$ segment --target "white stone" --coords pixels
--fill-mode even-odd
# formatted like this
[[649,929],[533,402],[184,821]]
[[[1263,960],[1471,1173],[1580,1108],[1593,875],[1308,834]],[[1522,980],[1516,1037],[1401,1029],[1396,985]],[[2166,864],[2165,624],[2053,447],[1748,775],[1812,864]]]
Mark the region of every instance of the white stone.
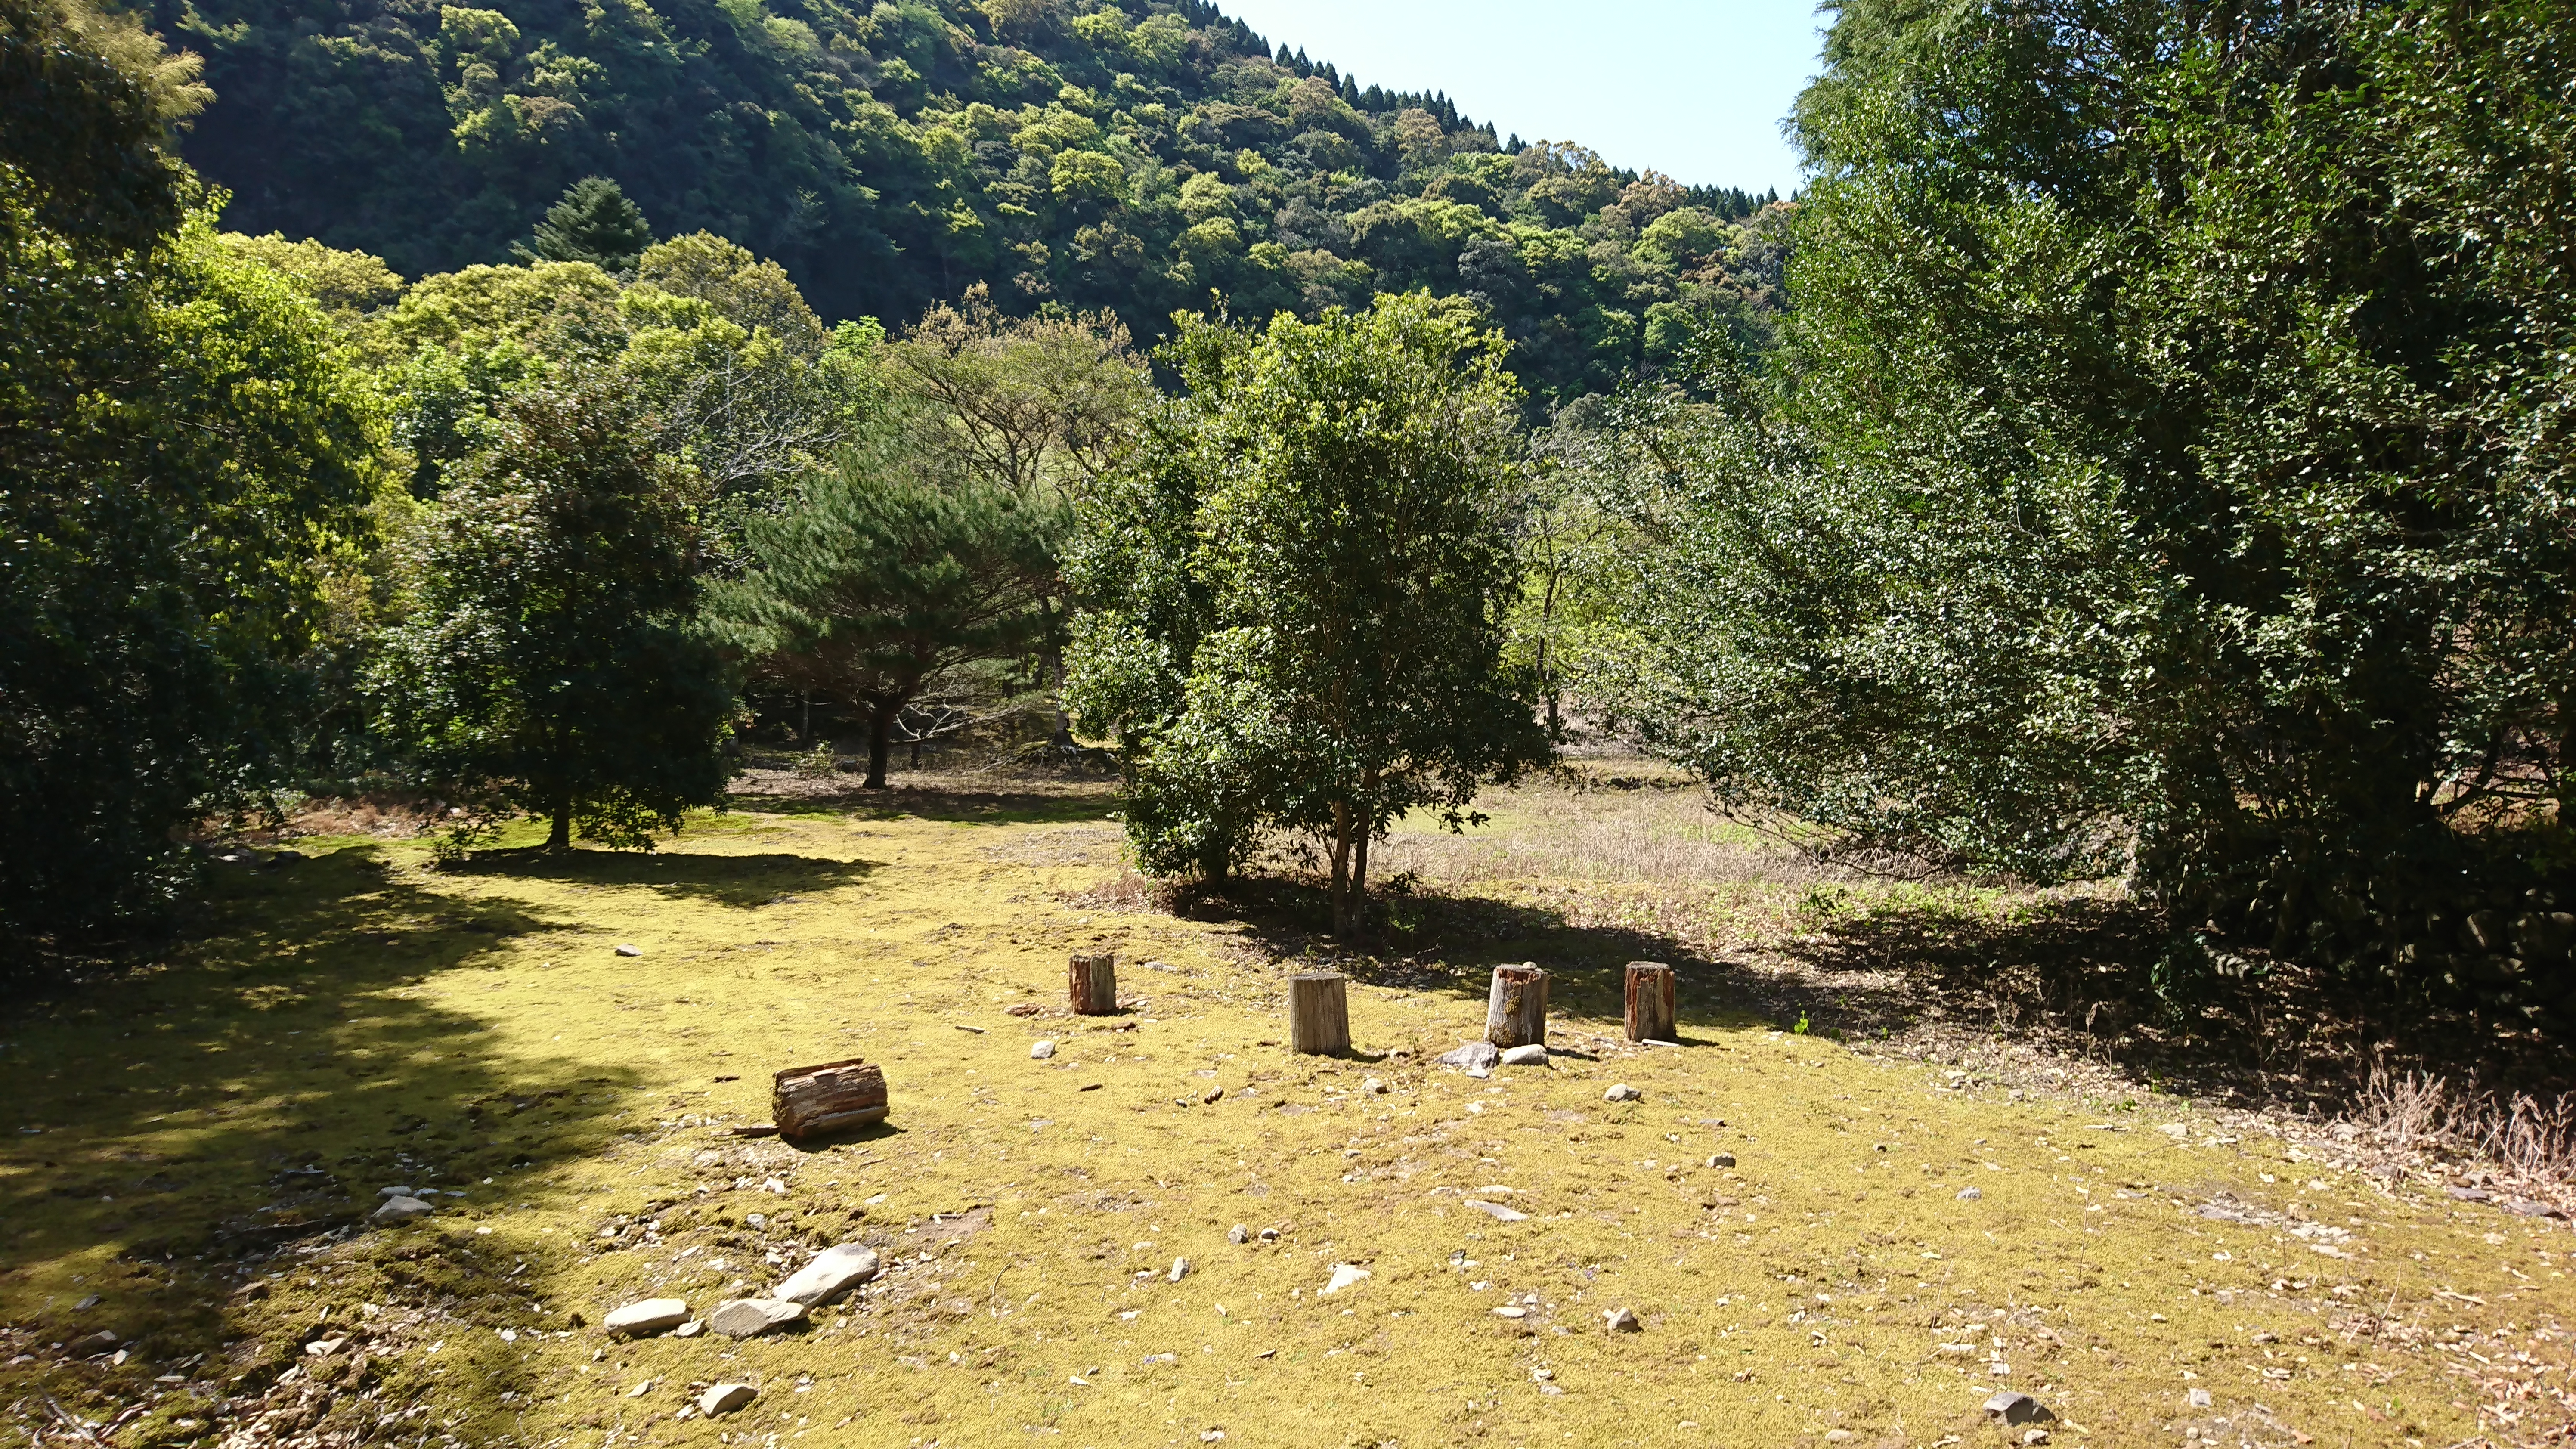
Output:
[[658,1333],[677,1327],[688,1320],[690,1310],[685,1300],[676,1298],[654,1298],[627,1304],[609,1312],[602,1321],[603,1330],[613,1334],[638,1335]]
[[1488,1042],[1474,1040],[1436,1058],[1439,1064],[1464,1069],[1474,1074],[1489,1070],[1500,1057],[1500,1051]]
[[406,1185],[398,1185],[385,1187],[380,1189],[380,1197],[388,1198],[397,1197],[415,1197],[419,1195],[413,1187]]
[[1032,1045],[1029,1052],[1031,1059],[1038,1060],[1050,1059],[1055,1053],[1056,1044],[1053,1040],[1041,1039]]
[[1642,1325],[1632,1310],[1626,1307],[1622,1307],[1605,1311],[1604,1316],[1609,1332],[1637,1332],[1642,1330]]
[[1956,1195],[1956,1199],[1960,1201],[1977,1201],[1982,1199],[1982,1191],[1973,1185],[1959,1191]]
[[777,1299],[736,1299],[719,1304],[706,1320],[707,1326],[715,1331],[737,1339],[761,1335],[800,1321],[805,1315],[804,1305]]
[[739,1383],[719,1383],[712,1386],[700,1396],[697,1406],[702,1415],[709,1417],[738,1410],[750,1404],[757,1397],[757,1391],[753,1386]]
[[1389,1090],[1387,1084],[1377,1077],[1372,1076],[1365,1079],[1362,1085],[1363,1091],[1369,1094],[1386,1094]]
[[1228,1238],[1230,1243],[1240,1245],[1247,1242],[1250,1235],[1246,1226],[1238,1223],[1229,1231]]
[[1328,1284],[1320,1291],[1325,1294],[1336,1293],[1371,1277],[1370,1271],[1347,1263],[1335,1264]]
[[616,954],[622,957],[639,957],[643,954],[640,948],[631,943],[622,943],[615,948]]
[[1527,1220],[1528,1215],[1504,1205],[1475,1199],[1466,1199],[1464,1206],[1483,1212],[1500,1222],[1514,1222]]
[[1175,1258],[1168,1274],[1169,1281],[1176,1283],[1182,1281],[1192,1269],[1191,1261],[1185,1256]]
[[1499,1054],[1498,1063],[1504,1066],[1545,1066],[1549,1064],[1549,1051],[1542,1043],[1528,1043],[1504,1050]]
[[873,1250],[862,1245],[844,1244],[827,1248],[774,1290],[774,1298],[812,1307],[833,1301],[857,1285],[874,1279],[881,1269],[880,1256]]
[[375,1220],[387,1222],[399,1222],[408,1221],[435,1212],[432,1205],[418,1198],[409,1196],[395,1196],[387,1199],[372,1215]]
[[2187,1392],[2187,1402],[2191,1408],[2211,1408],[2214,1401],[2210,1391],[2204,1388],[2194,1387]]
[[1604,1091],[1603,1100],[1611,1102],[1626,1102],[1642,1100],[1643,1095],[1642,1091],[1624,1083],[1616,1083]]

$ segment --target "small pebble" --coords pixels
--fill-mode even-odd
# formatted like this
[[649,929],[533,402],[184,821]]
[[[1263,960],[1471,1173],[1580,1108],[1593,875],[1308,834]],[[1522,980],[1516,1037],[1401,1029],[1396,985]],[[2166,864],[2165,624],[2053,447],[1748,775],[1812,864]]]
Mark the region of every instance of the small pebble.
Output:
[[615,953],[622,957],[640,957],[643,953],[639,947],[630,943],[622,943],[615,948]]
[[1029,1052],[1031,1059],[1038,1060],[1050,1059],[1055,1053],[1056,1045],[1053,1040],[1041,1039],[1032,1045]]
[[1191,1271],[1192,1265],[1187,1257],[1175,1257],[1168,1274],[1169,1281],[1177,1283],[1183,1280]]
[[1241,1245],[1247,1242],[1250,1236],[1249,1231],[1245,1225],[1237,1224],[1230,1231],[1228,1235],[1229,1243]]
[[1976,1201],[1982,1199],[1982,1191],[1973,1185],[1959,1191],[1956,1195],[1957,1200],[1964,1201]]
[[1616,1083],[1604,1091],[1603,1100],[1610,1102],[1629,1102],[1641,1100],[1644,1095],[1642,1091],[1624,1083]]

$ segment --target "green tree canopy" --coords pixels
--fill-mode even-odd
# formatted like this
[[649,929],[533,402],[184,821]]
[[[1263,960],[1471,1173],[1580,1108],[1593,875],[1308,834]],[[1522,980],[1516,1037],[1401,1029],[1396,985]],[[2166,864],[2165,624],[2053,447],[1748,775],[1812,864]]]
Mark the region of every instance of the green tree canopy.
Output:
[[585,262],[612,273],[632,272],[654,239],[646,217],[613,180],[593,175],[577,182],[545,213],[527,242],[513,247],[514,254],[527,261]]
[[1107,595],[1082,634],[1072,668],[1085,729],[1129,742],[1137,790],[1129,827],[1147,864],[1168,869],[1228,857],[1243,829],[1286,829],[1315,837],[1330,860],[1336,931],[1365,931],[1369,845],[1406,811],[1430,809],[1456,827],[1484,779],[1510,776],[1547,755],[1528,680],[1503,664],[1504,616],[1519,586],[1511,513],[1520,472],[1516,389],[1502,367],[1503,343],[1460,305],[1411,294],[1311,323],[1283,316],[1250,338],[1190,332],[1166,354],[1190,392],[1158,426],[1142,460],[1089,511],[1080,573]]
[[696,628],[701,583],[688,475],[654,449],[655,426],[628,390],[604,374],[574,374],[509,400],[492,446],[470,455],[418,538],[410,615],[387,633],[373,680],[379,730],[419,779],[473,808],[479,829],[521,813],[547,820],[549,848],[565,848],[576,838],[629,847],[649,846],[656,831],[676,830],[687,808],[717,804],[730,771],[723,752],[733,713],[732,687],[718,648]]

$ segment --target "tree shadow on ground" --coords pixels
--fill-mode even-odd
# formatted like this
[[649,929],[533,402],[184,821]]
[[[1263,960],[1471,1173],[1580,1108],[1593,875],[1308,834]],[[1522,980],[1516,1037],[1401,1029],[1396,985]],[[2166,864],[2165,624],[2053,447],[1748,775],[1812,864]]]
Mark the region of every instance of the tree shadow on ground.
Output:
[[2521,1020],[2404,1001],[2382,983],[2349,981],[2302,965],[2257,957],[2251,974],[2214,977],[2178,1010],[2157,994],[2153,971],[2169,935],[2161,917],[2132,903],[2081,898],[2050,901],[1999,920],[1926,910],[1882,910],[1797,938],[1780,948],[1786,959],[1822,981],[1898,975],[1906,982],[1890,1014],[1885,995],[1860,996],[1817,1010],[1818,1025],[1854,1035],[1886,1034],[1928,1020],[2102,1060],[2135,1079],[2205,1097],[2307,1111],[2338,1111],[2375,1068],[2420,1068],[2492,1088],[2557,1090],[2569,1084],[2566,1053]]
[[875,864],[776,852],[744,855],[596,850],[549,851],[535,849],[478,851],[471,859],[442,867],[457,876],[541,881],[582,886],[650,889],[669,896],[740,908],[768,905],[785,893],[823,890],[861,880],[879,868]]
[[[460,1302],[475,1320],[531,1322],[544,1280],[477,1259],[473,1222],[569,1162],[600,1152],[638,1098],[631,1074],[514,1048],[504,1055],[467,997],[423,989],[427,974],[494,957],[519,936],[566,926],[528,901],[447,899],[420,876],[388,869],[374,846],[354,846],[280,870],[219,867],[199,930],[84,982],[39,984],[0,1004],[12,1103],[0,1154],[0,1324],[16,1359],[0,1378],[22,1378],[93,1418],[157,1393],[151,1376],[177,1368],[254,1396],[301,1358],[299,1326],[272,1323],[258,1296],[270,1271],[365,1234],[384,1234],[383,1280],[368,1291],[387,1305]],[[389,1231],[368,1224],[384,1184],[461,1191],[425,1222]],[[472,1349],[447,1356],[491,1395],[520,1388],[516,1355]]]
[[1310,961],[1372,986],[1445,993],[1466,1000],[1483,1001],[1494,966],[1532,961],[1550,973],[1550,1012],[1618,1021],[1625,1015],[1625,965],[1652,960],[1676,971],[1679,1021],[1686,1044],[1694,1031],[1790,1025],[1840,997],[1875,1015],[1901,1010],[1902,991],[1875,980],[1826,985],[1791,981],[1710,954],[1681,934],[1650,925],[1577,922],[1562,907],[1419,889],[1377,900],[1371,941],[1343,943],[1329,935],[1330,903],[1321,882],[1266,875],[1167,888],[1163,905],[1177,916],[1239,925],[1245,938],[1279,961]]
[[756,783],[736,789],[728,798],[735,809],[783,815],[865,821],[912,819],[971,824],[1071,824],[1111,820],[1119,804],[1113,787],[1106,785],[1043,789],[974,788],[949,785],[898,784],[878,790],[834,783],[795,789],[772,788]]

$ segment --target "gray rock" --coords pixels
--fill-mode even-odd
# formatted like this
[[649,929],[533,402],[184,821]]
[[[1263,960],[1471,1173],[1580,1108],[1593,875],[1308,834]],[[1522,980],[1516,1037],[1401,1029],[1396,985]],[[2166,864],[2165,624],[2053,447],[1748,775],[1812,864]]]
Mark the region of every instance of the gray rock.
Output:
[[628,1335],[654,1334],[677,1327],[689,1319],[689,1309],[685,1300],[674,1298],[655,1298],[627,1304],[609,1312],[602,1321],[603,1330],[613,1334]]
[[1960,1190],[1956,1195],[1956,1199],[1960,1201],[1977,1201],[1982,1199],[1982,1193],[1980,1189],[1974,1186],[1969,1186]]
[[1502,1222],[1513,1222],[1527,1220],[1528,1215],[1501,1204],[1474,1199],[1467,1199],[1464,1205],[1472,1209],[1483,1212]]
[[616,954],[622,957],[639,957],[643,954],[641,948],[631,943],[621,943],[615,949]]
[[853,1288],[874,1278],[880,1272],[880,1255],[863,1245],[841,1244],[826,1249],[774,1290],[774,1298],[810,1307],[833,1301]]
[[1257,1234],[1262,1241],[1269,1242],[1277,1241],[1281,1235],[1279,1229],[1275,1227],[1266,1227]]
[[1734,1154],[1721,1152],[1710,1156],[1707,1161],[1707,1165],[1712,1168],[1729,1169],[1733,1168],[1738,1164]]
[[1603,1100],[1616,1103],[1642,1100],[1643,1095],[1642,1091],[1624,1083],[1615,1083],[1603,1093]]
[[2004,1423],[2014,1425],[2042,1421],[2055,1417],[2049,1410],[2027,1394],[2008,1390],[1999,1390],[1986,1401],[1983,1407],[1988,1415]]
[[700,1396],[697,1407],[702,1416],[710,1417],[739,1410],[749,1405],[757,1396],[757,1391],[753,1386],[739,1383],[719,1383],[712,1386]]
[[2214,1400],[2210,1391],[2204,1388],[2194,1387],[2187,1392],[2187,1403],[2191,1408],[2205,1409],[2213,1406]]
[[431,1204],[415,1197],[405,1196],[389,1197],[371,1216],[375,1220],[385,1222],[402,1222],[428,1215],[436,1210]]
[[1489,1071],[1501,1057],[1501,1052],[1489,1042],[1477,1041],[1467,1043],[1437,1058],[1439,1064],[1471,1071]]
[[1362,1085],[1363,1092],[1374,1095],[1380,1095],[1387,1094],[1389,1090],[1387,1084],[1377,1077],[1372,1076],[1365,1079]]
[[798,1322],[805,1317],[804,1305],[779,1299],[736,1299],[719,1304],[706,1320],[707,1326],[717,1332],[738,1339],[762,1335]]
[[1498,1059],[1500,1066],[1545,1066],[1549,1064],[1549,1054],[1546,1047],[1539,1043],[1529,1043],[1503,1050]]
[[1608,1330],[1612,1332],[1642,1332],[1642,1325],[1632,1310],[1625,1306],[1611,1310],[1604,1311],[1604,1317]]
[[1175,1283],[1182,1281],[1192,1269],[1191,1261],[1186,1257],[1176,1257],[1168,1273],[1168,1280]]
[[1029,1053],[1031,1060],[1049,1060],[1055,1054],[1056,1046],[1054,1041],[1042,1039],[1032,1044]]
[[1247,1242],[1250,1235],[1246,1226],[1238,1223],[1229,1232],[1228,1239],[1231,1244],[1241,1245]]
[[415,1197],[419,1195],[412,1186],[405,1185],[389,1186],[380,1189],[380,1196],[385,1198],[400,1197]]

